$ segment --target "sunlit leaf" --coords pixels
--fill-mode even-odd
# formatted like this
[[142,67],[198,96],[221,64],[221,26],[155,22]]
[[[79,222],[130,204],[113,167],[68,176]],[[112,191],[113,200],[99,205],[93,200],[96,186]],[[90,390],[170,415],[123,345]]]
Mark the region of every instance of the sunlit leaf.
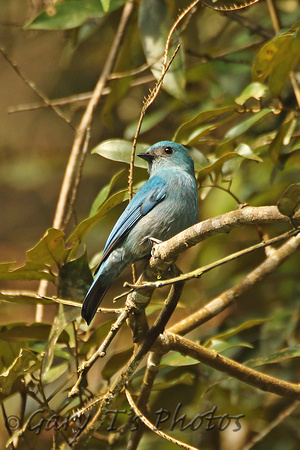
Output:
[[41,12],[27,23],[24,28],[27,29],[50,30],[65,30],[75,28],[81,26],[87,19],[96,18],[101,18],[106,14],[118,8],[124,4],[126,0],[114,0],[104,7],[100,0],[69,0],[54,4],[53,4]]
[[16,379],[29,373],[32,373],[40,368],[41,362],[33,352],[27,349],[21,349],[19,355],[5,372],[0,375],[0,389],[1,393],[7,395],[10,393],[12,386]]
[[289,217],[292,217],[300,205],[300,183],[295,183],[297,184],[290,185],[286,190],[278,202],[277,206],[280,213]]
[[[168,6],[165,0],[142,0],[139,9],[139,16],[138,20],[141,39],[146,59],[155,78],[159,79],[161,75],[163,58],[168,34],[175,20],[169,15]],[[164,78],[163,87],[168,93],[177,98],[183,99],[185,90],[185,75],[184,52],[181,46],[177,54]],[[169,60],[180,41],[176,29],[169,49]]]
[[93,226],[99,222],[107,213],[110,209],[128,199],[128,189],[124,189],[117,192],[112,195],[102,204],[97,213],[81,222],[70,236],[67,242],[74,243],[78,241],[80,243]]
[[233,158],[225,162],[222,167],[222,176],[223,180],[229,180],[236,176],[240,167],[242,163],[245,159],[252,160],[258,162],[264,162],[261,158],[253,152],[249,146],[243,143],[242,143],[237,146],[236,153],[242,157],[238,158]]
[[218,352],[222,352],[229,349],[239,347],[253,348],[253,346],[251,344],[243,342],[238,342],[232,343],[218,339],[211,339],[210,341],[210,345],[208,346],[210,350],[214,350]]
[[254,98],[259,101],[260,100],[264,97],[268,87],[261,83],[257,82],[253,82],[247,86],[244,90],[240,96],[235,99],[235,102],[240,105],[244,105],[246,101],[250,98]]
[[205,131],[209,132],[219,126],[219,123],[215,121],[215,118],[219,118],[221,115],[221,121],[225,119],[234,117],[233,116],[232,112],[236,112],[238,106],[234,105],[229,106],[200,112],[197,116],[180,126],[175,133],[173,140],[181,143],[185,145],[192,142],[191,141],[196,138],[199,138],[201,133],[203,135]]
[[107,185],[103,187],[97,196],[92,205],[89,216],[93,216],[98,210],[101,205],[102,205],[109,195],[115,184],[119,179],[122,173],[123,175],[124,171],[125,170],[121,170],[114,175],[113,176],[110,181]]
[[193,358],[188,356],[184,356],[176,352],[170,351],[163,357],[162,364],[169,366],[175,367],[178,366],[187,366],[192,365],[199,364],[199,361],[198,361]]
[[[113,139],[111,140],[107,140],[101,143],[94,148],[91,153],[96,153],[103,157],[114,161],[123,162],[128,164],[130,163],[132,148],[132,143],[128,141],[117,139]],[[135,157],[135,166],[142,168],[147,168],[147,163],[139,157]],[[146,144],[138,144],[136,150],[136,154],[140,153],[144,153],[150,146]]]
[[27,258],[30,262],[31,261],[36,264],[58,264],[62,258],[64,254],[65,249],[64,240],[64,232],[58,229],[50,228],[46,232],[41,240],[31,249],[26,252]]

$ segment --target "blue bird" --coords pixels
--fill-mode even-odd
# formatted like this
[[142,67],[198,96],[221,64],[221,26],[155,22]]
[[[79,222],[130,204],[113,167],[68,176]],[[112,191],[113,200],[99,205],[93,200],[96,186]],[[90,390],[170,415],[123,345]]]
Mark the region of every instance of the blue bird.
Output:
[[102,258],[95,272],[95,278],[86,295],[81,312],[83,318],[90,324],[102,300],[113,281],[131,264],[150,256],[152,245],[151,239],[164,241],[196,223],[198,218],[198,201],[197,184],[194,172],[194,164],[186,148],[180,144],[169,141],[163,141],[155,144],[148,149],[146,153],[136,155],[148,162],[149,179],[137,192],[116,223],[111,232],[105,245]]

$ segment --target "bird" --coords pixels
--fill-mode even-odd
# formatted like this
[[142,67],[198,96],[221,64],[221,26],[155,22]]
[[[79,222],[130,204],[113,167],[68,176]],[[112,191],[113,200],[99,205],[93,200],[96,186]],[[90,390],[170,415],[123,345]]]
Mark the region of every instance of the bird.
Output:
[[86,295],[82,307],[81,314],[89,326],[93,319],[101,302],[112,283],[127,267],[136,262],[150,256],[153,243],[167,240],[180,232],[196,223],[198,219],[198,193],[193,161],[187,150],[183,145],[170,141],[161,141],[151,146],[146,152],[136,155],[148,162],[149,179],[140,187],[115,224],[108,238],[104,248],[102,258],[95,271],[93,281]]

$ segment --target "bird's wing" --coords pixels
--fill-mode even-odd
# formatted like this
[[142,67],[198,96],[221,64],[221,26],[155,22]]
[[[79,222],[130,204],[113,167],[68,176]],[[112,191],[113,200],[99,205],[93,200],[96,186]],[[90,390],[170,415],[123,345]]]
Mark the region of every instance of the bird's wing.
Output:
[[158,176],[153,176],[139,189],[133,199],[128,205],[116,223],[109,236],[105,245],[102,258],[94,274],[96,274],[101,265],[111,251],[115,246],[131,229],[137,222],[166,197],[167,182]]

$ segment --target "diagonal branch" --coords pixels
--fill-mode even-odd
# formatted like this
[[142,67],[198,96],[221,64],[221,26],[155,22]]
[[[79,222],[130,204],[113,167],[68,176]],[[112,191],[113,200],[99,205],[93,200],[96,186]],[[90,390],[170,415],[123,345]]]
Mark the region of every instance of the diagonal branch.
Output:
[[176,351],[193,358],[219,371],[226,373],[235,378],[259,389],[268,392],[281,396],[300,400],[300,384],[285,381],[262,373],[254,369],[248,367],[220,354],[213,350],[208,349],[187,339],[169,332],[166,332],[163,337],[166,349]]

